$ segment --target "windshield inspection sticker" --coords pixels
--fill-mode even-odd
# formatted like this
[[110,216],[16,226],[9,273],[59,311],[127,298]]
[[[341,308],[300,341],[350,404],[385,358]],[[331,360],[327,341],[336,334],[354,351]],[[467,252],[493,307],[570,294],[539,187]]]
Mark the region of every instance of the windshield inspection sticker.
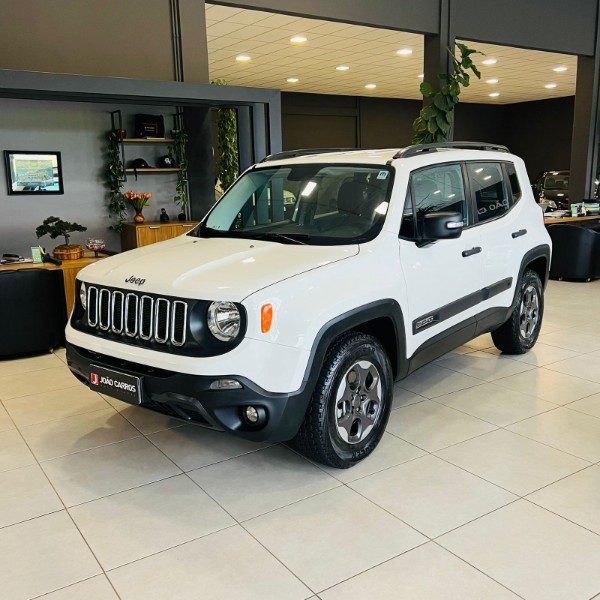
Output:
[[388,178],[389,172],[385,170],[381,170],[383,171],[380,171],[377,177],[378,180],[383,180]]

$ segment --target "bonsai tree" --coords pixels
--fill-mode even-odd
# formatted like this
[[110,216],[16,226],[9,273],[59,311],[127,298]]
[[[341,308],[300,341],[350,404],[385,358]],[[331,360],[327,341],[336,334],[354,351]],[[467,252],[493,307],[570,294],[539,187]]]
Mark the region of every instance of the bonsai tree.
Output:
[[70,233],[75,232],[84,232],[88,228],[75,223],[64,221],[57,217],[50,216],[44,220],[42,224],[36,228],[36,234],[38,238],[49,234],[52,239],[55,239],[60,236],[64,236],[66,245],[69,246]]

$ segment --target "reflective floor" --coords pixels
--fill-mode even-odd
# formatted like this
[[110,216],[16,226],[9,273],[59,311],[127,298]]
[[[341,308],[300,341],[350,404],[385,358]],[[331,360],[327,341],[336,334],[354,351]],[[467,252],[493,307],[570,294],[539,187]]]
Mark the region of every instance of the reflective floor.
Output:
[[386,435],[375,454],[353,469],[338,472],[314,465],[284,446],[255,445],[128,406],[88,391],[68,373],[63,353],[0,363],[0,596],[5,600],[44,598],[56,600],[252,599],[271,600],[372,598],[378,600],[496,599],[585,600],[600,596],[600,292],[600,281],[592,283],[549,282],[543,332],[534,351],[517,358],[499,356],[487,335],[429,365],[396,386],[394,407]]

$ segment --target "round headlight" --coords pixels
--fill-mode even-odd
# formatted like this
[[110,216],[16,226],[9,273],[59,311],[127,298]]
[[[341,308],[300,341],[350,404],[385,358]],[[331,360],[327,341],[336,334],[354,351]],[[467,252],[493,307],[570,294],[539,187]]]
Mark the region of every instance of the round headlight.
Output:
[[81,282],[80,293],[80,300],[83,310],[86,310],[87,306],[87,291],[85,283]]
[[239,333],[241,324],[241,318],[239,310],[234,303],[230,302],[217,301],[211,303],[208,309],[207,321],[209,330],[216,339],[226,342],[231,341],[236,338]]

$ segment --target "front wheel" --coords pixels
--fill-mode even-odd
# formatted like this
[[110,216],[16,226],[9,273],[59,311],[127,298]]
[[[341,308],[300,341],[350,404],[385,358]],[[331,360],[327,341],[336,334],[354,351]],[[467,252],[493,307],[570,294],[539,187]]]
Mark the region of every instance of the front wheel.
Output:
[[541,326],[544,306],[543,287],[539,276],[535,271],[528,269],[524,273],[519,284],[519,288],[514,308],[509,319],[499,328],[491,333],[495,346],[500,350],[508,354],[524,354],[534,346],[538,338]]
[[368,456],[377,446],[384,432],[391,408],[393,393],[393,375],[387,354],[377,339],[369,335],[357,332],[348,332],[340,337],[328,351],[304,420],[294,441],[296,447],[309,458],[331,467],[348,468]]

